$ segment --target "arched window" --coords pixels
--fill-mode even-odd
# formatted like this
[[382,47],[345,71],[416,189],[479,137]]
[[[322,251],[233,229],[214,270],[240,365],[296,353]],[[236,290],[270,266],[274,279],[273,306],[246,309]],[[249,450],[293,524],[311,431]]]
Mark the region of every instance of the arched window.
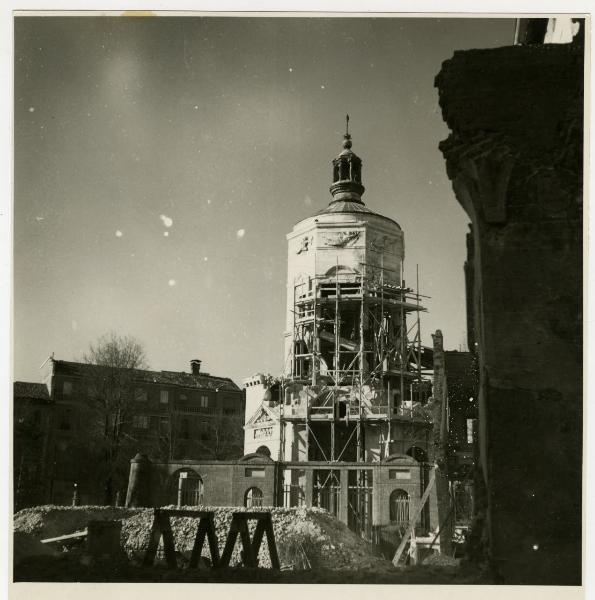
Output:
[[271,457],[271,452],[269,448],[265,445],[261,445],[263,446],[259,446],[256,450],[256,454],[262,455],[264,456]]
[[401,526],[406,526],[409,522],[409,505],[410,501],[409,494],[405,491],[401,489],[396,489],[391,493],[389,501],[390,519],[391,523]]
[[413,446],[407,450],[406,454],[410,456],[418,462],[428,462],[427,452],[422,448],[417,446]]
[[180,506],[200,506],[203,502],[203,482],[200,476],[194,471],[190,469],[183,469],[176,472],[172,477],[172,490],[175,497],[174,503]]
[[245,495],[245,499],[244,503],[246,507],[250,508],[255,507],[262,507],[263,503],[263,493],[259,488],[255,487],[250,487],[247,491]]

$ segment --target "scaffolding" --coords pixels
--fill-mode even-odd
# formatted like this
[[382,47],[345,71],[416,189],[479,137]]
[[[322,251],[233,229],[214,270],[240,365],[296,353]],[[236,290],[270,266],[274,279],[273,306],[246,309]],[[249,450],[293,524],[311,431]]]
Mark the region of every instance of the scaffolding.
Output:
[[396,286],[400,274],[385,268],[383,255],[377,265],[360,264],[359,273],[340,273],[338,265],[331,276],[313,276],[293,284],[293,319],[292,342],[289,348],[286,372],[281,385],[280,411],[281,433],[279,461],[285,462],[286,426],[289,422],[301,428],[304,459],[332,463],[344,460],[366,463],[373,462],[366,452],[365,439],[367,424],[379,429],[379,458],[387,458],[391,453],[392,428],[397,421],[403,436],[414,442],[420,421],[427,421],[427,415],[420,414],[419,407],[424,405],[429,393],[429,383],[424,377],[429,371],[422,365],[422,353],[420,313],[426,310],[421,303],[418,272],[416,276],[416,290],[408,288],[403,280]]

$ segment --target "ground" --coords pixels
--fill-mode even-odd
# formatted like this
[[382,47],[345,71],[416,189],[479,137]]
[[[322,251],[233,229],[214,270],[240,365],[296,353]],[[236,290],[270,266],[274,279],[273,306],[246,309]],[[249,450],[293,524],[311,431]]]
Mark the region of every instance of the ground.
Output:
[[[388,561],[375,553],[373,547],[350,531],[347,527],[322,509],[288,508],[270,508],[282,570],[277,572],[269,569],[268,549],[264,540],[259,555],[260,569],[242,568],[238,542],[229,569],[211,569],[202,564],[196,569],[188,569],[187,564],[197,525],[196,520],[184,518],[171,519],[178,559],[179,569],[167,569],[163,560],[157,560],[155,566],[143,567],[141,563],[148,540],[153,514],[151,509],[124,509],[97,507],[50,507],[25,509],[15,515],[14,581],[147,582],[225,582],[302,583],[399,583],[476,584],[489,582],[484,574],[470,566],[456,566],[444,556],[429,564],[397,569]],[[66,551],[52,554],[40,552],[47,547],[38,540],[82,530],[91,519],[122,520],[121,556],[90,563],[82,544],[72,546]],[[233,513],[242,509],[223,507],[201,507],[215,512],[215,525],[221,553]],[[208,560],[209,552],[205,545],[202,555]]]

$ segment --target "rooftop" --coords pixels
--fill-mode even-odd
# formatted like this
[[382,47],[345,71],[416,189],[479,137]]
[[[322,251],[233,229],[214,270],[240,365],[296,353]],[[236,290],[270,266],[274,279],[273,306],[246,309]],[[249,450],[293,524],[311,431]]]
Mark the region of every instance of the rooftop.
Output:
[[40,400],[49,403],[51,402],[46,384],[41,383],[23,382],[18,381],[14,383],[14,400],[19,399]]
[[334,200],[327,207],[317,212],[314,216],[325,214],[342,213],[357,213],[372,214],[392,222],[400,228],[399,224],[397,222],[390,218],[375,212],[368,208],[363,202],[359,202],[344,200]]
[[[173,385],[187,388],[230,391],[242,391],[230,378],[216,376],[205,373],[194,374],[185,372],[169,371],[156,371],[132,369],[133,379],[140,383],[146,383],[166,385]],[[76,377],[81,377],[89,376],[92,371],[97,369],[98,365],[59,360],[53,360],[54,366],[54,373]]]

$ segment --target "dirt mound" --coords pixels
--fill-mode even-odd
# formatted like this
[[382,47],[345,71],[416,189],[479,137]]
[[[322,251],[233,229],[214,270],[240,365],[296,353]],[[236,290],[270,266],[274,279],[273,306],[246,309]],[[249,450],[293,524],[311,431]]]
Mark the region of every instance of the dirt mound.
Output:
[[[393,570],[392,563],[374,555],[371,545],[357,536],[343,524],[322,508],[267,508],[263,509],[249,509],[271,512],[276,543],[281,564],[294,569],[348,569]],[[38,539],[61,536],[84,529],[90,520],[122,520],[122,546],[129,558],[137,563],[142,560],[148,544],[153,517],[153,509],[132,509],[91,506],[72,507],[58,506],[44,506],[20,510],[14,517],[14,533],[27,533]],[[188,558],[195,539],[198,520],[180,517],[171,519],[175,542],[176,550]],[[200,507],[201,510],[214,511],[220,554],[223,550],[233,513],[244,509],[236,507]],[[264,537],[259,554],[259,565],[268,568],[270,563],[267,541]],[[240,544],[238,539],[231,560],[231,566],[241,565]],[[209,544],[205,544],[202,555],[210,559]],[[252,535],[256,525],[253,521],[249,526]],[[191,510],[198,507],[185,507]]]
[[[392,569],[391,563],[373,554],[371,545],[357,536],[325,510],[316,508],[274,508],[262,510],[271,512],[277,547],[281,564],[295,569],[308,568],[347,569]],[[148,544],[152,518],[152,510],[146,510],[123,521],[122,534],[123,548],[131,559],[140,561]],[[171,518],[176,548],[180,553],[188,555],[194,542],[198,521],[190,518]],[[235,507],[200,507],[215,512],[215,524],[220,553],[222,554],[233,513],[243,509]],[[265,568],[271,565],[265,536],[259,555],[259,564]],[[237,541],[231,561],[232,566],[241,564],[240,543]],[[210,553],[206,544],[201,554],[210,559]],[[254,531],[255,523],[250,523],[250,531]]]
[[16,513],[14,519],[14,533],[27,533],[39,539],[61,536],[85,529],[90,520],[121,520],[136,514],[140,510],[105,506],[80,506],[74,507],[48,505],[23,509]]

